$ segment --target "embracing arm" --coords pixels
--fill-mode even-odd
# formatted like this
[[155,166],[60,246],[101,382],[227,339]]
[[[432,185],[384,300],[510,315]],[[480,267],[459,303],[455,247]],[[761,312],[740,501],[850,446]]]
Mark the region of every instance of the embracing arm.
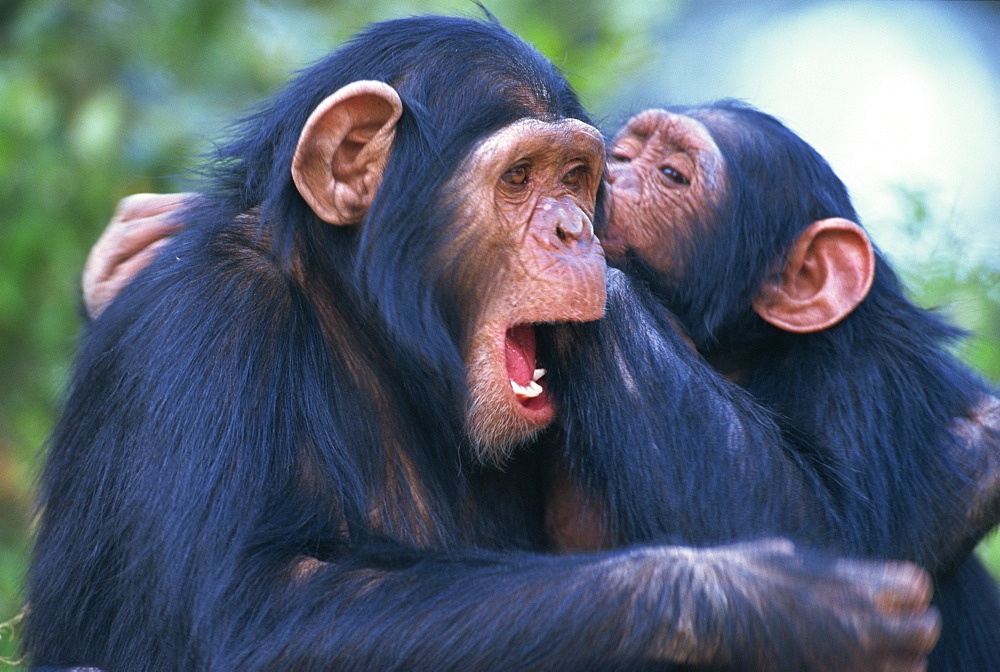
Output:
[[[924,612],[930,595],[928,577],[911,565],[843,562],[814,564],[793,552],[788,542],[768,541],[714,549],[647,548],[618,553],[557,557],[522,554],[439,555],[411,552],[411,559],[389,572],[357,567],[358,558],[324,565],[299,586],[298,601],[325,601],[325,609],[295,610],[291,628],[306,635],[288,643],[271,667],[320,669],[335,659],[338,669],[533,670],[652,669],[670,669],[674,663],[720,670],[920,670],[922,653],[931,647],[939,629],[933,612]],[[264,653],[251,648],[239,669]],[[882,611],[873,619],[869,610],[874,604]]]
[[[633,290],[621,272],[610,270],[608,316],[597,323],[565,327],[574,334],[568,339],[557,335],[556,343],[567,342],[558,359],[569,364],[549,374],[563,407],[564,426],[573,447],[566,459],[588,461],[588,475],[601,482],[600,490],[635,492],[630,499],[649,503],[631,521],[625,513],[623,538],[632,541],[672,539],[672,521],[685,520],[684,529],[691,529],[690,519],[706,518],[701,539],[675,537],[686,542],[715,543],[740,536],[779,535],[825,541],[836,532],[836,512],[823,479],[836,479],[836,474],[820,474],[808,460],[786,448],[772,420],[743,393],[723,381],[697,358],[673,327],[670,316]],[[190,194],[140,194],[122,200],[110,225],[89,255],[83,284],[84,298],[92,315],[96,315],[178,230],[169,216]],[[663,495],[663,489],[684,491],[689,496]],[[718,516],[720,508],[732,512],[732,516]],[[698,498],[698,492],[711,492],[713,496]]]
[[[956,441],[941,441],[968,480],[957,474],[964,500],[927,522],[924,534],[889,536],[882,546],[873,547],[855,519],[858,512],[887,510],[897,499],[870,500],[857,484],[859,475],[875,478],[886,469],[885,460],[857,448],[832,455],[812,450],[806,436],[796,443],[746,392],[721,379],[677,337],[669,319],[657,303],[616,270],[608,274],[608,305],[605,319],[595,323],[562,327],[554,331],[550,346],[565,366],[553,367],[547,376],[560,402],[562,457],[581,490],[594,493],[583,516],[571,500],[566,511],[554,513],[559,520],[609,520],[611,545],[657,542],[711,544],[770,535],[788,536],[798,543],[825,547],[841,554],[909,559],[925,565],[938,577],[946,575],[1000,519],[1000,401],[986,394],[966,416],[956,419],[951,430]],[[923,478],[945,478],[934,474],[908,478],[895,473],[893,483],[910,484]],[[582,548],[571,531],[569,542],[559,548]],[[921,467],[920,460],[901,463],[897,469]]]

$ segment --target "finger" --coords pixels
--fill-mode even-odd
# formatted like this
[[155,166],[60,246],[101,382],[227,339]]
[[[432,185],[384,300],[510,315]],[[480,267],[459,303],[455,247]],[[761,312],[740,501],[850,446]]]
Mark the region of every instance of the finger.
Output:
[[941,614],[932,607],[921,613],[909,618],[894,619],[887,621],[875,640],[879,648],[888,654],[887,658],[903,669],[914,669],[923,662],[933,649],[941,634]]
[[90,318],[94,319],[100,315],[107,306],[134,277],[140,270],[149,264],[161,248],[169,242],[166,238],[154,242],[139,253],[118,264],[108,266],[103,269],[104,277],[88,281],[86,275],[83,284],[83,295],[85,307]]
[[168,219],[161,217],[149,217],[132,222],[127,230],[121,231],[113,250],[108,256],[115,262],[135,255],[156,243],[163,243],[168,236],[178,231],[183,227],[178,223],[173,223]]
[[196,194],[192,192],[166,194],[144,193],[131,195],[121,200],[116,208],[113,219],[125,222],[160,215],[171,212],[177,209]]
[[103,283],[88,286],[85,282],[84,286],[83,297],[84,304],[88,317],[92,320],[97,318],[103,311],[114,294],[104,290]]
[[112,222],[92,248],[85,263],[83,274],[84,293],[89,294],[89,287],[104,281],[111,276],[116,266],[124,261],[179,230],[181,226],[177,223],[171,223],[169,219],[157,216],[153,216],[137,220]]
[[147,247],[139,253],[116,265],[111,276],[105,284],[112,293],[112,296],[117,295],[135,276],[139,272],[153,260],[163,246],[167,244],[168,240],[162,239]]
[[876,606],[885,614],[892,615],[924,610],[929,606],[934,592],[932,579],[927,572],[915,565],[908,563],[890,563],[886,568],[885,583],[875,599]]
[[856,586],[886,615],[896,615],[922,611],[927,608],[933,595],[933,583],[928,573],[915,564],[904,562],[873,563],[873,562],[840,560],[835,563],[835,574],[839,577],[847,580]]

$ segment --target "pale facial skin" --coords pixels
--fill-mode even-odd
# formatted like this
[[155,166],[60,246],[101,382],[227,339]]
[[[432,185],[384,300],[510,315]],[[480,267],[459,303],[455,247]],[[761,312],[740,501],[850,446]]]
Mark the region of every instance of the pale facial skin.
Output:
[[[471,402],[467,415],[467,432],[478,443],[480,458],[501,463],[518,442],[528,439],[550,423],[556,410],[547,390],[543,370],[535,360],[533,323],[596,320],[602,316],[605,298],[604,253],[593,231],[596,197],[604,162],[603,140],[597,130],[577,120],[543,121],[525,118],[484,139],[458,170],[453,191],[463,195],[458,208],[463,222],[483,222],[482,226],[463,225],[455,234],[455,244],[478,252],[466,268],[460,267],[456,279],[489,284],[488,303],[479,307],[466,357]],[[488,277],[483,278],[483,263],[488,262]]]
[[[724,178],[724,165],[713,140],[701,122],[655,109],[635,116],[614,138],[605,171],[608,184],[608,223],[601,245],[611,258],[622,255],[628,245],[649,261],[660,257],[663,269],[672,258],[672,252],[661,249],[664,241],[656,233],[657,227],[668,225],[684,229],[694,213],[699,199],[707,198]],[[188,195],[164,195],[140,194],[123,200],[111,223],[91,252],[83,282],[85,300],[90,317],[96,317],[136,272],[150,260],[150,255],[141,253],[152,244],[158,247],[178,228],[170,223],[170,215]],[[675,150],[666,153],[659,144],[669,133]],[[488,155],[484,141],[478,161],[484,163]],[[138,265],[126,262],[142,254]],[[596,130],[591,129],[584,134],[596,139]],[[601,172],[591,167],[588,179]],[[478,173],[459,170],[471,179]],[[520,173],[512,173],[510,179],[517,181]],[[590,157],[595,150],[592,146],[586,151]],[[489,147],[497,146],[498,140],[491,140]],[[592,227],[593,215],[586,215]],[[652,223],[653,213],[661,213]],[[512,166],[503,166],[504,174]],[[661,165],[670,169],[661,172]],[[562,216],[558,211],[551,216]]]
[[602,240],[609,257],[614,258],[631,250],[658,272],[666,274],[680,270],[676,267],[683,253],[678,243],[690,237],[698,215],[708,203],[712,203],[725,182],[725,165],[718,147],[705,126],[694,118],[654,109],[642,112],[631,119],[614,137],[609,152],[606,174],[609,192],[607,227]]

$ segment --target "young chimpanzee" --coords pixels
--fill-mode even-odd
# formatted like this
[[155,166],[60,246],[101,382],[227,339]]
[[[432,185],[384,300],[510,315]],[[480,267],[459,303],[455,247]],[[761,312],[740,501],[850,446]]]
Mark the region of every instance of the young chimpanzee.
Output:
[[[917,669],[937,633],[925,574],[908,563],[806,562],[785,543],[765,541],[717,549],[652,547],[582,555],[552,556],[545,528],[547,455],[534,440],[564,403],[539,364],[565,377],[560,353],[594,352],[592,337],[563,323],[598,319],[605,306],[605,265],[592,228],[604,157],[602,141],[564,80],[541,55],[492,22],[427,17],[377,24],[296,78],[220,147],[211,182],[180,214],[181,231],[87,328],[66,406],[54,434],[42,479],[38,532],[28,591],[27,646],[34,666],[96,665],[107,670],[524,670],[650,669],[679,663],[710,669]],[[648,347],[623,357],[598,352],[593,366],[641,377],[634,360],[658,354]],[[609,312],[641,318],[621,277],[611,276]],[[626,511],[635,502],[627,486],[606,494]],[[609,404],[622,416],[628,399]],[[725,443],[750,454],[750,443]],[[674,430],[694,442],[686,424]]]
[[[1000,606],[996,586],[970,550],[1000,519],[1000,404],[989,387],[947,352],[959,333],[935,315],[906,300],[896,276],[860,226],[844,185],[818,153],[774,118],[737,102],[725,101],[710,106],[642,112],[631,119],[612,141],[607,172],[610,210],[606,230],[598,232],[612,261],[645,281],[678,319],[704,358],[772,411],[788,443],[813,467],[831,494],[834,545],[840,552],[915,560],[934,572],[944,624],[943,636],[931,659],[931,670],[1000,670]],[[823,531],[781,530],[795,539],[822,540]],[[780,531],[749,523],[751,533]]]

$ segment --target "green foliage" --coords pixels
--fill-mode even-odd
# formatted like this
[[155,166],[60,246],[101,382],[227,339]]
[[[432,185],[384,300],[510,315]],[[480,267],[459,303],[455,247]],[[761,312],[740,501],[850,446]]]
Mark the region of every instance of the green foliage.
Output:
[[[80,327],[79,276],[87,251],[109,219],[117,201],[130,193],[183,191],[183,175],[228,119],[281,83],[292,70],[321,55],[369,21],[427,12],[478,15],[481,10],[466,0],[372,2],[368,0],[238,0],[211,2],[196,0],[8,0],[0,5],[0,214],[0,418],[0,622],[20,612],[19,588],[26,561],[32,485],[40,451],[54,420]],[[671,18],[682,0],[637,1],[509,0],[484,3],[508,26],[535,44],[566,72],[589,108],[605,113],[616,88],[652,56],[651,25]],[[929,272],[913,269],[922,302],[951,302],[955,317],[975,332],[990,335],[973,339],[961,354],[995,380],[1000,380],[1000,283],[996,269],[961,269],[955,264]],[[921,227],[933,224],[916,193],[907,225]],[[16,657],[16,648],[0,626],[0,657]],[[1000,575],[1000,542],[983,551]]]

